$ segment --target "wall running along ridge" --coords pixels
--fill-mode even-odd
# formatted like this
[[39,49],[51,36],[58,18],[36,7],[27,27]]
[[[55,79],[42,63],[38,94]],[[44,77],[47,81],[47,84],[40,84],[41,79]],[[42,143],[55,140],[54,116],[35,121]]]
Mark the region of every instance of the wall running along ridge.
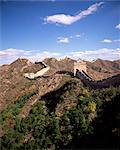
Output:
[[[43,76],[50,68],[50,66],[49,66],[43,62],[39,62],[41,63],[46,67],[41,70],[35,73],[25,73],[24,76],[25,77],[29,79],[33,79]],[[77,62],[74,62],[74,76],[76,76],[77,69],[78,70],[81,72],[83,72],[83,74],[86,73],[87,75],[87,71],[86,62],[82,60],[78,60]]]
[[41,70],[35,73],[25,73],[24,76],[25,77],[29,79],[33,79],[43,76],[50,68],[50,66],[49,66],[43,62],[41,63],[46,67],[42,69]]

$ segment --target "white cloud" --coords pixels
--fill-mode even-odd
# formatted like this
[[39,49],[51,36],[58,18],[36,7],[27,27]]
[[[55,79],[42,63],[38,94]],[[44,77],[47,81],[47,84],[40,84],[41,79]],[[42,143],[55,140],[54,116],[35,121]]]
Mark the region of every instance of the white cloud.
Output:
[[0,52],[0,58],[3,57],[17,56],[22,55],[26,55],[26,56],[30,54],[31,52],[32,51],[27,51],[19,49],[20,50],[16,49],[11,48],[1,51]]
[[113,60],[120,59],[120,48],[112,49],[102,48],[104,49],[92,50],[81,51],[71,52],[69,55],[70,57],[76,59],[81,58],[82,59],[89,60],[93,60],[98,58],[108,60]]
[[49,0],[47,1],[55,2],[55,0]]
[[83,36],[84,34],[85,33],[80,33],[82,34],[71,35],[67,37],[58,37],[57,40],[58,43],[69,43],[70,41],[68,40],[75,38],[79,38]]
[[80,34],[76,34],[76,35],[74,36],[78,38],[82,36]]
[[116,27],[115,28],[120,30],[120,24],[116,25]]
[[56,52],[52,52],[45,51],[41,52],[33,53],[34,54],[30,56],[27,58],[34,62],[35,61],[41,61],[45,59],[45,58],[49,58],[53,57],[57,58],[61,57],[61,54]]
[[120,39],[116,39],[118,40],[114,40],[114,42],[120,42]]
[[82,11],[77,15],[73,16],[71,15],[61,14],[57,14],[50,16],[45,17],[44,20],[45,23],[51,23],[62,24],[69,25],[87,16],[91,14],[92,14],[97,11],[98,7],[99,7],[104,3],[102,2],[98,2],[100,3],[96,3],[92,5],[87,9]]
[[69,43],[69,38],[65,37],[58,37],[57,40],[58,43]]
[[0,51],[0,64],[4,63],[8,63],[11,62],[16,59],[22,56],[24,57],[28,57],[31,53],[31,51],[28,51],[27,49],[27,51],[19,49],[16,49],[11,48],[7,49]]
[[56,52],[40,51],[33,51],[35,50],[29,51],[25,50],[13,49],[8,49],[0,51],[0,64],[10,63],[17,59],[18,58],[25,58],[29,59],[34,62],[35,61],[40,61],[46,58],[52,58],[50,57],[59,58],[65,58],[63,57],[67,56],[73,59],[78,59],[80,58],[86,60],[93,60],[98,58],[108,60],[115,60],[120,59],[120,48],[113,49],[101,48],[103,49],[93,50],[81,50],[73,52],[60,53]]
[[55,2],[55,0],[48,0],[48,2]]
[[107,44],[115,42],[120,42],[120,39],[113,40],[109,39],[105,39],[101,42],[104,43],[109,43]]
[[112,40],[108,39],[105,39],[101,42],[104,43],[112,43]]
[[32,60],[30,61],[43,60],[45,58],[54,57],[58,57],[62,54],[59,53],[44,51],[41,52],[40,50],[40,52],[32,50],[32,51],[18,49],[14,49],[10,48],[11,49],[7,49],[0,51],[0,64],[4,64],[8,63],[7,64],[12,62],[18,58],[26,58]]
[[9,48],[11,49],[7,49],[0,51],[0,65],[2,61],[10,62],[18,58],[27,58],[33,60],[39,59],[43,59],[49,57],[57,57],[61,54],[59,53],[44,51],[40,52],[36,51],[36,53],[33,49],[32,51],[17,49],[15,49]]

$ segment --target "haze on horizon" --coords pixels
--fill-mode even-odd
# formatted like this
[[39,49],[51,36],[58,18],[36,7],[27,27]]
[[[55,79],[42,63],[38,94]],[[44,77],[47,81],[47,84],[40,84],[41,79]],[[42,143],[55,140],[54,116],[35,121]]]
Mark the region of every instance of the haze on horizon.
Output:
[[99,58],[109,60],[113,60],[120,59],[120,18],[119,14],[120,6],[120,1],[83,1],[79,0],[73,1],[47,0],[32,2],[34,1],[12,1],[14,2],[6,1],[0,1],[0,21],[0,31],[1,35],[0,40],[0,64],[10,63],[11,62],[18,58],[27,58],[31,60],[41,60],[48,57],[62,58],[66,56],[75,59],[82,58],[80,59],[91,60]]

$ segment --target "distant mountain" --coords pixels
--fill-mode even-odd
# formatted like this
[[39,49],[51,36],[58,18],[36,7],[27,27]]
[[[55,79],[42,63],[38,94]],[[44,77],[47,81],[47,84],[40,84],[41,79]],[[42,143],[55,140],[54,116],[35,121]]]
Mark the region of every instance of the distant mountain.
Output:
[[117,74],[120,74],[120,60],[111,61],[98,59],[97,60],[93,62],[88,62],[87,60],[88,73],[93,79],[98,80],[99,80],[110,77]]
[[[1,110],[5,108],[4,107],[10,103],[12,103],[17,100],[18,97],[28,92],[30,92],[34,90],[38,90],[38,86],[41,87],[45,84],[46,86],[45,90],[47,91],[45,93],[51,89],[51,86],[48,90],[47,87],[49,82],[53,82],[53,79],[56,83],[55,84],[59,84],[59,82],[62,82],[61,75],[57,75],[60,77],[56,77],[56,73],[59,71],[65,71],[72,72],[73,74],[74,67],[74,63],[76,60],[71,59],[67,57],[66,58],[58,60],[54,58],[48,58],[44,59],[44,61],[46,64],[50,66],[50,70],[44,76],[49,78],[43,79],[29,80],[24,77],[24,73],[35,73],[45,67],[44,66],[44,65],[40,63],[36,63],[36,64],[31,62],[27,59],[18,59],[9,65],[4,65],[0,66],[0,108]],[[87,74],[95,80],[99,80],[110,77],[117,74],[120,74],[120,60],[112,61],[97,59],[96,61],[92,62],[90,62],[86,61],[87,67]],[[57,87],[54,85],[53,85],[53,87]]]
[[69,71],[73,72],[74,68],[74,63],[76,61],[67,57],[66,58],[58,60],[54,58],[47,58],[43,60],[43,61],[51,67],[50,72],[47,74],[52,73],[58,71],[62,71],[60,70],[65,71]]
[[[88,61],[86,61],[87,67],[87,71],[88,75],[92,77],[93,79],[98,80],[102,80],[102,79],[110,77],[117,74],[120,74],[120,60],[111,61],[98,59],[97,60],[92,62]],[[73,72],[74,68],[74,62],[75,62],[77,61],[66,57],[65,59],[62,59],[58,61],[57,59],[53,58],[48,58],[44,60],[44,62],[51,66],[51,71],[48,73],[52,72],[51,73],[56,72],[56,70],[62,70],[69,71]]]

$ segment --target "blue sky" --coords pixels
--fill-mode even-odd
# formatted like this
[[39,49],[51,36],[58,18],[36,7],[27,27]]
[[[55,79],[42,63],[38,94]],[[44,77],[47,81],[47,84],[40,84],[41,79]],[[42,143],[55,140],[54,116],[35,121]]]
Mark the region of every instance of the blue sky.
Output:
[[89,60],[98,58],[107,59],[119,59],[120,55],[120,17],[119,13],[120,7],[120,1],[82,1],[78,0],[74,1],[52,0],[47,1],[26,1],[0,2],[1,19],[0,24],[0,31],[1,35],[0,44],[0,64],[4,63],[8,63],[12,61],[18,57],[24,57],[32,59],[42,59],[45,57],[55,57],[59,58],[66,56],[66,55],[75,59],[80,58]]

